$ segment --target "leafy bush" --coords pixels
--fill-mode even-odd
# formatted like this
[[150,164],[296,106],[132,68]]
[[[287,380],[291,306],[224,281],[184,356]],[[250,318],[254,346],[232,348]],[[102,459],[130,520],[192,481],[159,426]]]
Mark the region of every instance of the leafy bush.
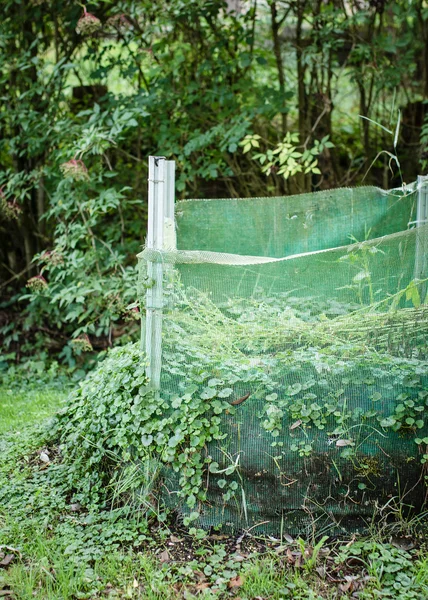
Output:
[[[423,62],[424,12],[402,0],[383,18],[384,2],[374,2],[363,12],[356,2],[339,8],[333,3],[244,3],[245,11],[227,10],[224,0],[187,2],[172,0],[163,6],[149,0],[91,3],[90,12],[64,0],[20,3],[6,0],[7,17],[0,23],[0,89],[7,100],[0,109],[0,274],[7,305],[1,306],[0,336],[6,348],[16,352],[17,359],[41,347],[71,364],[74,360],[69,340],[85,334],[96,349],[110,347],[118,336],[134,339],[135,331],[127,307],[135,301],[134,257],[145,237],[147,154],[162,154],[177,161],[177,196],[237,197],[286,193],[358,182],[379,150],[391,147],[389,138],[374,120],[395,119],[395,102],[408,105],[401,122],[411,158],[401,165],[408,181],[415,176],[414,154],[418,101],[427,85],[416,73],[425,73]],[[380,155],[368,177],[380,184],[389,184],[387,154]]]
[[65,474],[69,488],[75,491],[75,499],[85,505],[102,505],[127,502],[136,493],[143,500],[150,497],[162,465],[170,464],[180,477],[179,497],[185,498],[189,507],[194,507],[197,499],[204,500],[205,494],[202,483],[203,466],[211,459],[202,453],[207,442],[221,438],[219,413],[229,406],[225,401],[211,402],[211,397],[196,396],[197,384],[187,387],[169,403],[149,386],[145,373],[145,362],[137,344],[130,344],[112,350],[96,370],[91,373],[70,396],[68,405],[57,417],[53,437],[59,440],[63,459],[68,468]]

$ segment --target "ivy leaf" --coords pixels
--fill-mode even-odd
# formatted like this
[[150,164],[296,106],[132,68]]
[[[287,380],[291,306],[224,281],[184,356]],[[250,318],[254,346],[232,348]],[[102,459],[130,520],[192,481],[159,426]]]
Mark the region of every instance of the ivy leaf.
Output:
[[209,387],[213,387],[220,386],[224,384],[224,381],[220,379],[216,378],[213,378],[208,381],[208,385]]
[[206,400],[214,398],[217,394],[217,390],[215,388],[211,387],[206,387],[201,393],[200,397],[202,398],[200,399]]
[[299,393],[302,389],[302,385],[299,383],[295,383],[287,388],[286,393],[288,395],[293,396]]
[[217,473],[219,470],[219,466],[218,462],[211,462],[209,466],[209,471],[212,473]]
[[153,441],[154,438],[153,437],[150,433],[149,435],[143,435],[141,439],[143,446],[147,447],[151,445]]

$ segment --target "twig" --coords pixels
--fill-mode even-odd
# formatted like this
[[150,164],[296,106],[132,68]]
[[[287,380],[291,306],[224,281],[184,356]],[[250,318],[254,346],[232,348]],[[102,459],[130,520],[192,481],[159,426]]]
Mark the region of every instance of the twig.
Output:
[[[34,266],[33,264],[29,264],[19,273],[15,274],[8,280],[0,285],[0,289],[7,286],[10,283],[16,279],[19,279],[23,274],[29,270]],[[1,263],[9,272],[13,273],[13,272],[6,264],[2,263]]]

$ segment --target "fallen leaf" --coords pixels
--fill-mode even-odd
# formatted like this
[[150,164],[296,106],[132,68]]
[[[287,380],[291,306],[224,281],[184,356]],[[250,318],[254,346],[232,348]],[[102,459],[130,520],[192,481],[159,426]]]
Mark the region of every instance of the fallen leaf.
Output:
[[242,555],[243,554],[235,554],[230,556],[230,559],[236,562],[240,562],[244,561],[247,557]]
[[159,555],[159,559],[161,563],[165,563],[170,561],[170,556],[167,550],[165,550]]
[[134,588],[138,588],[139,586],[139,585],[138,581],[134,578],[133,582],[133,586]]
[[343,447],[352,445],[355,443],[351,440],[344,439],[340,439],[336,441],[336,446],[339,447]]
[[302,424],[302,420],[298,419],[300,420],[295,421],[289,428],[291,430],[292,430],[298,427]]
[[22,554],[21,553],[18,549],[11,546],[5,545],[0,545],[0,554],[1,554],[0,558],[3,558],[5,553],[4,554],[3,549],[5,549],[11,553],[18,555],[21,559],[22,558]]
[[409,537],[394,537],[392,538],[391,539],[391,545],[398,549],[406,551],[408,551],[414,548],[415,548],[415,544],[413,540]]
[[239,546],[242,542],[245,537],[246,537],[247,533],[244,531],[237,539],[235,545],[235,547]]
[[15,555],[13,554],[6,554],[6,555],[0,562],[0,567],[7,567],[12,562],[15,557]]
[[327,571],[325,566],[323,564],[315,569],[319,576],[323,579],[327,578],[326,577]]
[[233,588],[239,587],[243,585],[244,581],[242,577],[239,575],[236,577],[231,579],[228,583],[228,587],[232,589]]
[[351,586],[351,582],[348,582],[345,584],[342,583],[338,585],[340,591],[344,593],[348,592]]
[[209,588],[211,584],[207,582],[201,582],[203,583],[198,583],[195,587],[195,589],[199,591],[202,590]]
[[41,462],[45,463],[49,463],[50,461],[49,455],[45,452],[43,450],[40,454],[39,458]]
[[181,539],[173,535],[170,536],[170,541],[174,543],[177,543],[181,541]]

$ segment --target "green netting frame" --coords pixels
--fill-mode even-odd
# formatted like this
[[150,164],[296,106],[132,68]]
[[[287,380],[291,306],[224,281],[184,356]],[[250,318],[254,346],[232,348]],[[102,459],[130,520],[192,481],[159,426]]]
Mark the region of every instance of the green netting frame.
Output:
[[[409,227],[415,216],[416,193],[412,187],[385,192],[376,188],[347,189],[285,198],[183,201],[176,206],[178,250],[144,250],[140,255],[141,293],[154,282],[147,280],[146,263],[163,264],[163,321],[161,395],[172,402],[191,388],[191,394],[212,397],[213,411],[218,403],[244,400],[221,415],[225,439],[208,443],[205,452],[219,467],[211,473],[206,472],[207,500],[198,506],[201,526],[219,525],[240,528],[261,524],[259,530],[279,533],[279,529],[295,532],[314,527],[335,530],[360,527],[376,507],[397,498],[418,509],[423,502],[423,470],[416,438],[426,436],[425,415],[428,392],[428,315],[426,279],[414,276],[416,256],[425,256],[428,240],[428,226]],[[176,501],[180,476],[165,470],[165,487]],[[224,470],[236,464],[229,479],[238,485],[233,496],[224,495]]]

